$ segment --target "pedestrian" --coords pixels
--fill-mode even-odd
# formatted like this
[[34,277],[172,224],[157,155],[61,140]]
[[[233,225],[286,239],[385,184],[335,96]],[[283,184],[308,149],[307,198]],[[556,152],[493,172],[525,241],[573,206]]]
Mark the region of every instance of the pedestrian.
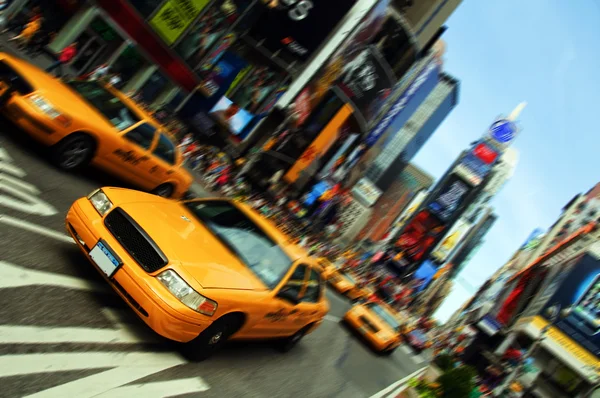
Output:
[[62,77],[63,73],[62,65],[69,63],[77,54],[77,48],[78,42],[75,41],[68,46],[63,49],[60,53],[57,60],[49,67],[45,71],[49,73],[57,69],[59,70],[59,77]]

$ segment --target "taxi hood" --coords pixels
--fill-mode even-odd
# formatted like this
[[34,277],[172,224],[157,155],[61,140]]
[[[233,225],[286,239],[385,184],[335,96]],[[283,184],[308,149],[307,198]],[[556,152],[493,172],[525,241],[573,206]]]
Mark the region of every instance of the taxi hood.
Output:
[[[190,276],[203,288],[208,289],[212,288],[246,290],[267,290],[261,280],[188,211],[182,203],[161,198],[147,194],[147,200],[124,203],[117,202],[119,207],[132,217],[149,236],[163,252],[168,259],[171,267],[185,279]],[[112,191],[105,192],[112,198],[124,195],[116,189],[113,196]]]

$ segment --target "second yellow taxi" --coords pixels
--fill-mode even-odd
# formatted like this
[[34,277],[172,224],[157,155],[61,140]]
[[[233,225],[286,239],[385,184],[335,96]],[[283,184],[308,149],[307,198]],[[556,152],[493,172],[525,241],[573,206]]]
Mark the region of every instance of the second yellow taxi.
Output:
[[400,345],[403,340],[402,335],[402,325],[398,315],[391,307],[382,302],[369,302],[355,304],[344,316],[343,320],[348,327],[358,332],[363,339],[376,351],[384,355],[390,355]]
[[138,187],[164,197],[181,197],[188,190],[194,179],[183,165],[183,156],[157,121],[119,91],[95,81],[74,80],[63,82],[23,60],[5,53],[0,53],[0,111],[8,118],[41,144],[50,147],[54,162],[62,169],[70,171],[82,168],[91,163]]

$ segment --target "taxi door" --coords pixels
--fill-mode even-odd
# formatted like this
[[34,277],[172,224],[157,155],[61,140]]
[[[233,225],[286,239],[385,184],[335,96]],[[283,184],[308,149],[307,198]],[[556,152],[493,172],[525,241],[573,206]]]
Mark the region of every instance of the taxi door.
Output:
[[109,155],[110,161],[115,167],[114,172],[125,180],[133,183],[145,189],[154,189],[157,185],[157,178],[150,172],[155,165],[150,149],[157,145],[158,135],[157,129],[152,125],[142,121],[120,132],[121,138],[119,145]]
[[159,132],[158,137],[151,150],[151,155],[149,172],[155,188],[162,183],[171,179],[171,175],[175,172],[178,159],[178,150],[172,141],[163,133]]
[[298,326],[296,330],[318,321],[327,313],[328,307],[323,298],[325,294],[324,284],[318,270],[307,266],[308,271],[307,276],[307,280],[305,290],[301,298],[301,302],[297,305],[298,313],[296,320]]
[[257,337],[269,337],[288,336],[294,333],[302,327],[302,321],[305,316],[307,309],[305,304],[301,301],[306,288],[306,282],[309,268],[303,264],[297,264],[285,280],[280,285],[266,307],[262,319],[255,325],[254,329],[251,333]]

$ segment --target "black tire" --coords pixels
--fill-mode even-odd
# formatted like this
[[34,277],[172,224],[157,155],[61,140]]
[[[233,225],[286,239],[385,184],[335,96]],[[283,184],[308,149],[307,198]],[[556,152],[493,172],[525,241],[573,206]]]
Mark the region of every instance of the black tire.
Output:
[[96,148],[96,143],[92,137],[84,133],[74,133],[66,137],[53,147],[52,152],[53,161],[60,169],[67,171],[74,171],[79,170],[87,166],[94,156]]
[[395,352],[396,348],[392,348],[394,349],[387,349],[383,351],[379,352],[379,355],[384,357],[388,357],[392,355]]
[[286,353],[292,350],[302,339],[306,334],[309,329],[310,329],[311,325],[309,325],[301,329],[291,336],[280,340],[277,342],[276,347],[281,353]]
[[223,317],[216,321],[193,340],[185,344],[185,356],[194,361],[202,361],[210,357],[219,350],[221,349],[230,336],[234,334],[240,327],[240,321],[234,317]]
[[174,186],[169,183],[165,183],[160,185],[151,191],[152,194],[162,197],[167,198],[173,197],[172,196],[174,192]]

